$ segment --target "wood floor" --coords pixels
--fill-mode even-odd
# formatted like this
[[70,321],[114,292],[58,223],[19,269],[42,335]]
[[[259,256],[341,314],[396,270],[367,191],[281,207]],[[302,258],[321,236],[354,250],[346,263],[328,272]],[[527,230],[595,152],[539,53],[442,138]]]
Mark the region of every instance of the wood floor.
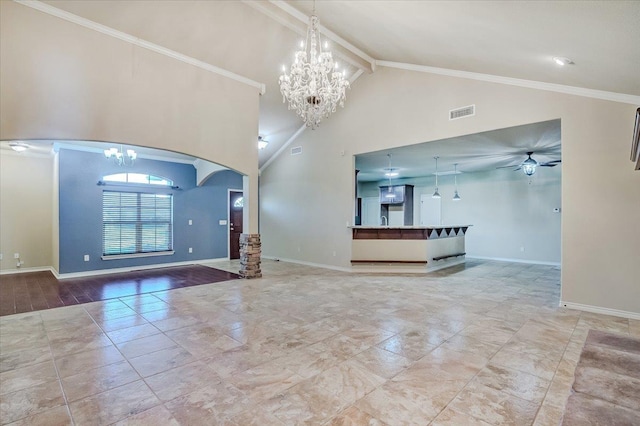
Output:
[[14,274],[0,276],[0,316],[27,312],[118,298],[230,280],[240,278],[237,274],[199,265],[155,269],[71,279],[58,280],[50,271]]

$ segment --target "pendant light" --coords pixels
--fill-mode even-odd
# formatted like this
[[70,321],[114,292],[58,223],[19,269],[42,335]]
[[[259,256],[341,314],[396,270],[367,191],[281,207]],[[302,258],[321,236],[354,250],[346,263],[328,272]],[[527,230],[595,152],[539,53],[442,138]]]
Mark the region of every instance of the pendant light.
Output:
[[461,197],[459,195],[457,187],[457,163],[455,163],[454,166],[454,178],[455,190],[453,198],[453,201],[457,201],[461,200]]
[[392,170],[391,165],[391,158],[392,154],[388,154],[389,162],[389,166],[388,168],[389,172],[385,173],[389,180],[388,191],[385,195],[385,198],[395,198],[395,195],[393,189],[392,190],[391,177],[392,175],[390,171]]
[[435,171],[436,181],[435,192],[433,193],[432,198],[437,199],[441,198],[441,197],[438,190],[438,156],[433,157],[436,161],[436,173]]

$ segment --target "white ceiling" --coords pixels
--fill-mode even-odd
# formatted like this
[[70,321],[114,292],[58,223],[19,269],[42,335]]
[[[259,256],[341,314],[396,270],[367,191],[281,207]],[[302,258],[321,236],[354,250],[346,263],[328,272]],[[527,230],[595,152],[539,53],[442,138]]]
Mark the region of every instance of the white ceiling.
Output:
[[[399,62],[531,80],[640,96],[640,1],[393,1],[335,1],[316,1],[316,11],[323,26],[334,33],[332,46],[343,65],[349,61],[348,76],[353,77],[359,69],[370,72],[371,64],[365,59]],[[297,42],[305,29],[304,20],[314,7],[312,1],[202,1],[180,0],[150,1],[113,0],[91,1],[60,0],[45,2],[53,6],[265,84],[267,92],[261,97],[259,131],[271,144],[258,155],[261,167],[298,131],[302,123],[297,116],[283,105],[277,82],[281,65],[290,63]],[[576,63],[562,68],[551,63],[552,56],[567,56]],[[350,43],[351,51],[343,48]],[[348,95],[345,108],[349,107]]]
[[459,172],[466,173],[493,170],[497,168],[512,165],[514,169],[527,158],[526,152],[533,152],[532,158],[541,163],[557,160],[561,160],[561,134],[560,119],[519,126],[437,141],[418,144],[363,154],[356,156],[356,169],[360,171],[358,175],[358,182],[385,180],[385,168],[389,167],[389,154],[391,154],[391,168],[398,168],[399,175],[396,179],[419,177],[435,174],[435,156],[438,156],[438,173],[453,172],[455,162]]

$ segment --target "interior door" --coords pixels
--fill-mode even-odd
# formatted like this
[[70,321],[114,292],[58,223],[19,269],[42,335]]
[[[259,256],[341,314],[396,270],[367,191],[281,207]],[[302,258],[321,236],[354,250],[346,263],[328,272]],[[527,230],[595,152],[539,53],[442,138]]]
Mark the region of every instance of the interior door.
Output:
[[229,259],[240,259],[239,244],[240,234],[243,234],[243,192],[231,191],[229,193]]

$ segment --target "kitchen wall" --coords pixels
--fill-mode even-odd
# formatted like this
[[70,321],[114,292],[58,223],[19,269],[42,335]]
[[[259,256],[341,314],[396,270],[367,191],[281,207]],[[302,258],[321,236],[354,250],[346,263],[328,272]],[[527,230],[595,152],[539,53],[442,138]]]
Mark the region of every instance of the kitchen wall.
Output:
[[[4,271],[18,269],[17,264],[20,260],[25,263],[19,269],[48,268],[52,263],[52,225],[54,188],[52,182],[52,178],[54,166],[53,157],[33,155],[26,153],[15,153],[11,151],[1,151],[0,156],[0,252],[2,256],[0,263],[0,269]],[[19,253],[20,259],[14,259],[14,253]]]
[[[636,225],[640,212],[640,174],[634,171],[628,156],[636,106],[627,104],[514,86],[380,67],[373,74],[360,77],[351,89],[345,107],[323,122],[317,130],[304,132],[294,143],[303,147],[303,154],[292,156],[283,153],[261,174],[261,226],[264,255],[343,268],[350,267],[351,232],[347,225],[352,223],[354,191],[353,179],[354,155],[362,153],[554,119],[562,119],[562,206],[561,221],[562,300],[575,305],[585,305],[618,312],[640,312],[640,291],[636,265],[640,255],[640,228]],[[476,104],[476,116],[449,122],[449,109]]]
[[[106,160],[103,154],[62,149],[59,153],[60,171],[59,190],[60,196],[59,209],[60,225],[60,273],[68,273],[127,267],[228,257],[228,238],[226,225],[219,225],[219,220],[227,220],[228,189],[242,189],[242,176],[235,172],[228,170],[215,173],[200,187],[196,187],[196,171],[194,165],[143,159],[138,159],[133,166],[122,167]],[[102,260],[102,190],[144,191],[149,190],[173,194],[174,250],[174,255],[112,260]],[[121,185],[98,186],[97,182],[105,175],[125,172],[150,174],[171,179],[179,189],[146,188]],[[82,260],[87,253],[90,258],[89,262]],[[192,219],[192,225],[187,224]]]

